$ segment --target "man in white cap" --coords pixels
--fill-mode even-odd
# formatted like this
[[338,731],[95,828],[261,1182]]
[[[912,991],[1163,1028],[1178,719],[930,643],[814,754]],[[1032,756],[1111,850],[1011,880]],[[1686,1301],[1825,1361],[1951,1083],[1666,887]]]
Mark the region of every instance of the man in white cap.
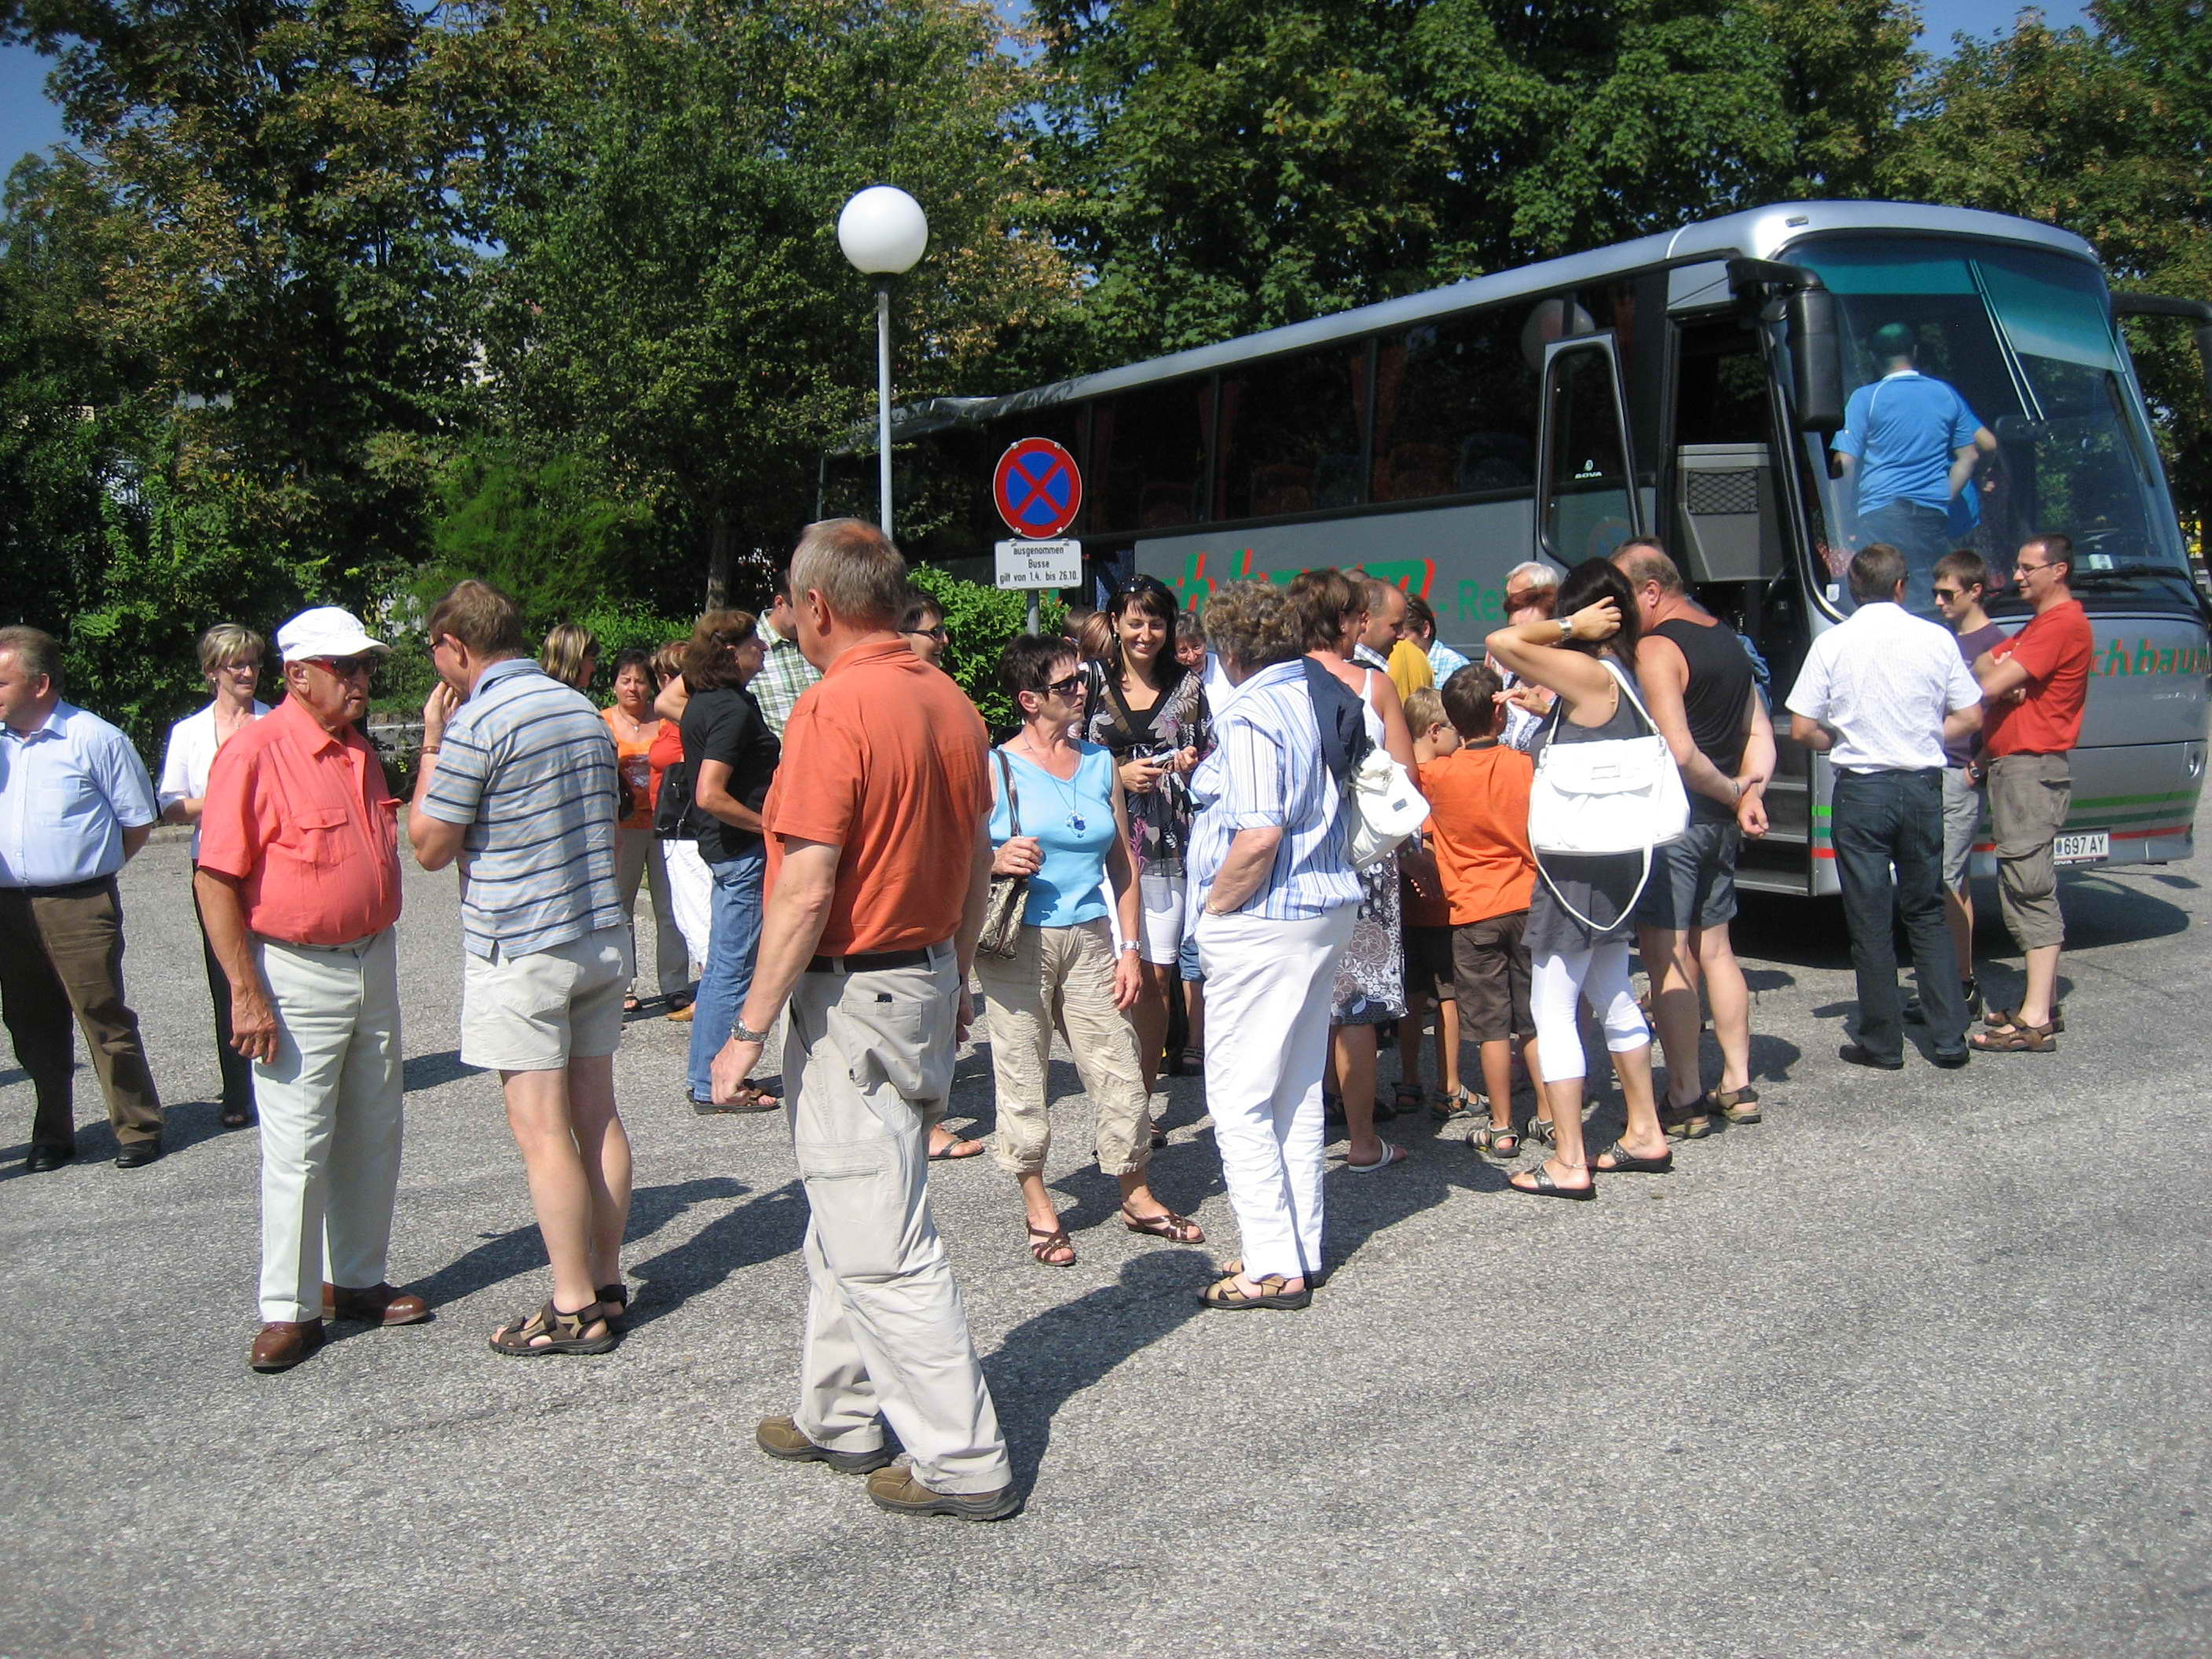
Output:
[[276,634],[288,696],[272,714],[242,730],[218,751],[206,791],[196,887],[211,945],[233,990],[233,1044],[252,1060],[263,1152],[262,1326],[249,1351],[252,1370],[277,1372],[297,1364],[322,1343],[325,1319],[344,1317],[390,1327],[427,1318],[426,1302],[385,1280],[401,1150],[403,1088],[394,928],[401,909],[396,799],[357,722],[366,712],[372,673],[388,649],[346,611],[324,606],[301,613]]

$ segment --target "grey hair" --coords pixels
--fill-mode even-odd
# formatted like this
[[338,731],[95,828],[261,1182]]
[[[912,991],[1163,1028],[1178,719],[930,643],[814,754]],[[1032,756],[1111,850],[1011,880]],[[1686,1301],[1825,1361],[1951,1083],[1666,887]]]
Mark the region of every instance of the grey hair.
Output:
[[806,526],[792,556],[787,592],[794,603],[808,592],[818,592],[838,620],[855,627],[896,629],[911,598],[907,565],[890,539],[878,526],[860,520],[848,518],[819,521]]
[[1504,588],[1510,591],[1517,578],[1527,578],[1529,586],[1557,588],[1560,580],[1559,569],[1548,563],[1533,560],[1516,564],[1505,573],[1503,583]]

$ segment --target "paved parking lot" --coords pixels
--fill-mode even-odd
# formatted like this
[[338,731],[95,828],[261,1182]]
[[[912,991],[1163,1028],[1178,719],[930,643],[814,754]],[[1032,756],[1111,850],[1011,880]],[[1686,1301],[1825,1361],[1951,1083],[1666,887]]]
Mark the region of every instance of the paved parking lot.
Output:
[[[1525,1201],[1449,1127],[1413,1133],[1414,1160],[1387,1176],[1330,1177],[1332,1279],[1304,1315],[1211,1316],[1191,1299],[1218,1255],[1132,1238],[1115,1222],[1112,1182],[1082,1164],[1087,1117],[1070,1067],[1056,1067],[1054,1176],[1081,1258],[1072,1271],[1031,1263],[1013,1184],[985,1159],[936,1168],[932,1186],[1030,1507],[995,1528],[883,1516],[849,1477],[760,1457],[751,1425],[790,1406],[805,1279],[795,1253],[805,1212],[780,1120],[695,1118],[682,1102],[682,1026],[639,1020],[618,1061],[639,1170],[631,1257],[637,1329],[613,1356],[520,1364],[485,1349],[490,1329],[544,1298],[543,1260],[493,1079],[457,1063],[458,946],[453,879],[410,870],[402,936],[410,1120],[392,1270],[437,1304],[433,1323],[387,1333],[355,1328],[290,1374],[249,1374],[258,1221],[255,1133],[222,1131],[182,844],[161,843],[125,874],[129,979],[171,1109],[170,1155],[143,1172],[118,1172],[88,1070],[79,1070],[82,1162],[39,1178],[20,1173],[31,1090],[0,1041],[0,1231],[10,1406],[0,1480],[18,1564],[0,1580],[0,1654],[15,1655],[2197,1655],[2212,1649],[2206,1376],[2212,1354],[2212,1134],[2201,1103],[2209,981],[2191,927],[2212,913],[2199,866],[2069,879],[2068,1017],[2062,1052],[1869,1075],[1834,1060],[1851,991],[1836,909],[1759,902],[1740,925],[1758,996],[1756,1063],[1769,1121],[1685,1149],[1673,1176],[1609,1181],[1591,1206]],[[1235,1238],[1195,1082],[1175,1083],[1157,1188],[1232,1250]],[[964,1059],[954,1115],[989,1125],[988,1055]],[[1998,1000],[2017,985],[2017,958],[1992,921],[1981,941]]]

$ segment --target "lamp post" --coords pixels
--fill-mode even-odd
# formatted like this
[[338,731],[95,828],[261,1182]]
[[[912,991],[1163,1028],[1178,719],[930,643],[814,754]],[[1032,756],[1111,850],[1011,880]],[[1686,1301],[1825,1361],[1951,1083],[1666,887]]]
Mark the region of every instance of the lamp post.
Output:
[[878,348],[880,527],[887,537],[892,535],[890,410],[890,277],[908,272],[924,253],[929,235],[927,217],[918,203],[905,191],[887,185],[863,189],[850,198],[841,212],[836,232],[844,257],[861,273],[876,277]]

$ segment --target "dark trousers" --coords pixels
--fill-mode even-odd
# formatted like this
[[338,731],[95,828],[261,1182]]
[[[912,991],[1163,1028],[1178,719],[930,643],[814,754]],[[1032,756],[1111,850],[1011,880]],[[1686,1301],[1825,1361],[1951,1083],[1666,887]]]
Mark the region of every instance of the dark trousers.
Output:
[[1856,978],[1859,1044],[1879,1060],[1901,1060],[1904,1050],[1893,919],[1901,915],[1913,957],[1917,988],[1931,1036],[1939,1053],[1962,1051],[1966,1017],[1953,944],[1945,921],[1942,878],[1942,805],[1941,769],[1855,773],[1836,769],[1832,795],[1832,839]]
[[252,1115],[255,1101],[252,1060],[232,1047],[233,993],[228,978],[212,950],[195,886],[194,901],[203,942],[204,963],[211,999],[222,1080],[222,1105],[227,1109]]
[[0,888],[0,1018],[9,1030],[18,1060],[33,1079],[36,1100],[33,1145],[66,1149],[74,1146],[72,1013],[82,1030],[118,1140],[126,1144],[160,1138],[162,1110],[142,1045],[137,1017],[125,1002],[121,973],[124,943],[116,884],[112,878],[36,893]]

